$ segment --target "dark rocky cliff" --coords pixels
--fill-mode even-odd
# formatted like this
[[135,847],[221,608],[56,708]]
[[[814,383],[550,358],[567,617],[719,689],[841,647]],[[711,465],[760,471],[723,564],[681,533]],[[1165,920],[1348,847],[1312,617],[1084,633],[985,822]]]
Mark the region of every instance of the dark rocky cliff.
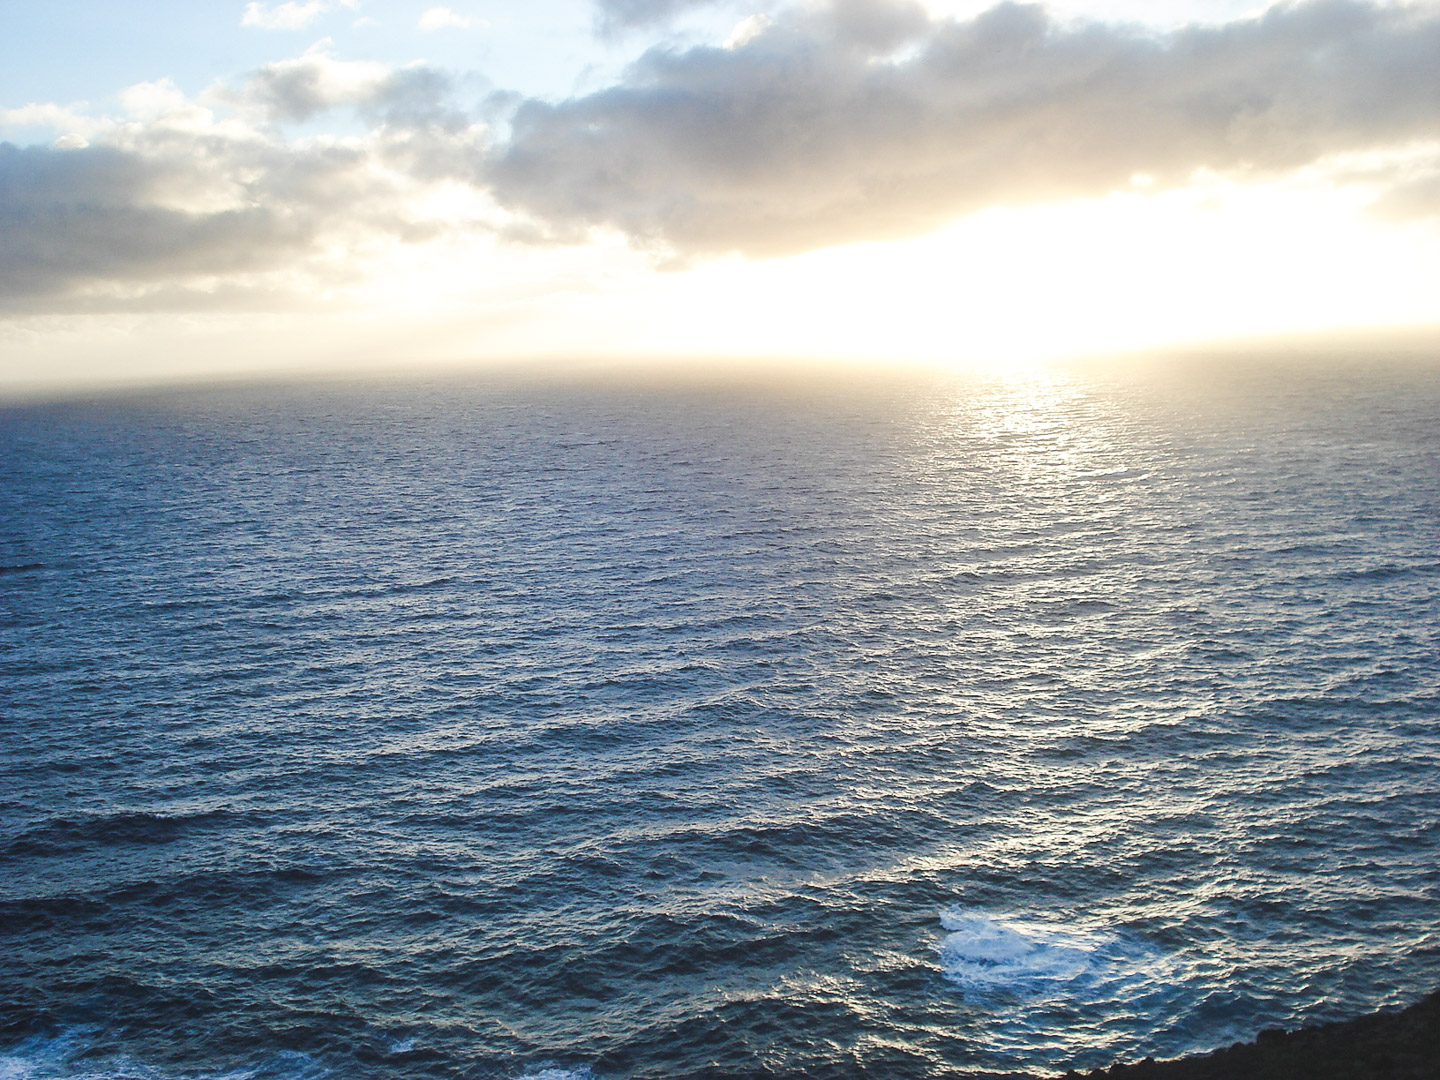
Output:
[[1371,1014],[1352,1020],[1287,1032],[1275,1029],[1262,1032],[1254,1042],[1237,1044],[1202,1056],[1158,1062],[1151,1059],[1131,1064],[1121,1063],[1085,1074],[1074,1071],[1065,1074],[1066,1080],[1124,1077],[1128,1080],[1440,1080],[1440,990],[1402,1011]]

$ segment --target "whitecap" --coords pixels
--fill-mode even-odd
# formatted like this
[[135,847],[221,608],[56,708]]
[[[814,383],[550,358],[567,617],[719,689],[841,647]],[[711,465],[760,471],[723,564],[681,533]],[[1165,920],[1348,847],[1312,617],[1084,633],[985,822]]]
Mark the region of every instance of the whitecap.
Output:
[[950,932],[938,946],[943,976],[965,990],[981,994],[1002,993],[1052,997],[1071,996],[1096,999],[1157,982],[1165,957],[1147,944],[1109,931],[1083,931],[1030,919],[1015,919],[957,906],[942,913],[941,925]]
[[283,1050],[256,1067],[220,1073],[170,1072],[124,1054],[93,1059],[88,1053],[94,1036],[90,1028],[76,1027],[53,1036],[33,1036],[0,1052],[0,1080],[320,1080],[327,1074],[308,1054]]

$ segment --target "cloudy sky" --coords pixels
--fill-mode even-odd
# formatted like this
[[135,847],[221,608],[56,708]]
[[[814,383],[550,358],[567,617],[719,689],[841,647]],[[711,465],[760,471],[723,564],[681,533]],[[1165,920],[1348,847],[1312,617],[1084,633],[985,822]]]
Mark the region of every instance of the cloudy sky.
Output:
[[648,357],[679,365],[730,356],[987,363],[1264,335],[1440,325],[1440,3],[1390,0],[1060,0],[1047,4],[912,0],[455,0],[448,6],[387,0],[73,0],[52,4],[0,0],[0,389],[52,383],[356,367]]

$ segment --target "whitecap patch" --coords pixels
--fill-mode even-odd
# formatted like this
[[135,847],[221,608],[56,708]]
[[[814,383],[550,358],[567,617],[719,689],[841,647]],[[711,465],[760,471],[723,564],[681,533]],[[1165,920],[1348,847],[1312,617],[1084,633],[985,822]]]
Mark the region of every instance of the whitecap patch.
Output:
[[1030,920],[1004,918],[986,912],[958,907],[942,912],[941,925],[950,932],[937,947],[944,977],[966,990],[982,994],[1000,993],[1047,996],[1107,997],[1157,980],[1163,957],[1147,945],[1107,932],[1083,932]]
[[92,1031],[86,1028],[74,1028],[56,1036],[28,1038],[0,1052],[0,1080],[322,1080],[327,1074],[308,1055],[289,1051],[278,1053],[257,1067],[221,1073],[168,1072],[127,1055],[92,1058],[87,1052],[91,1045]]
[[556,1067],[543,1067],[538,1070],[526,1073],[516,1080],[596,1080],[588,1066],[577,1069],[567,1069]]

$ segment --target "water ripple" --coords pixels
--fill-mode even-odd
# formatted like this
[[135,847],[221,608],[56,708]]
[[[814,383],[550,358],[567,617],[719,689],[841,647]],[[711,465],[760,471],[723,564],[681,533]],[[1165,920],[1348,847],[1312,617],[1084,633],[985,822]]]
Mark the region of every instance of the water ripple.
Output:
[[632,385],[238,389],[5,408],[0,425],[0,1078],[404,1077],[491,1080],[718,1076],[895,1077],[1093,1067],[1117,1055],[1170,1055],[1413,998],[1440,977],[1440,397],[1434,365],[1323,372],[1304,380],[1261,363],[1169,378],[1091,374],[735,386],[714,393]]

